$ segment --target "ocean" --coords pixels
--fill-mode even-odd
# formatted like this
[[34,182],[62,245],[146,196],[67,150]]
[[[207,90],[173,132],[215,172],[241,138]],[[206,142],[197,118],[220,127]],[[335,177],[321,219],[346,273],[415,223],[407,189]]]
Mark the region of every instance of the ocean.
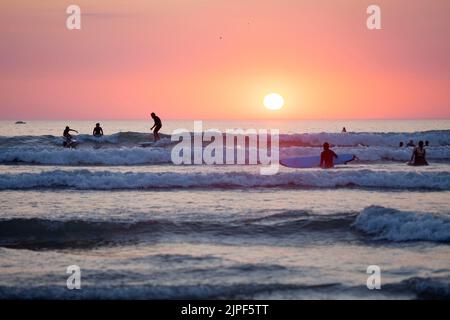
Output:
[[[407,299],[450,299],[450,120],[292,121],[204,121],[203,128],[280,129],[280,157],[319,155],[323,142],[328,141],[336,153],[352,153],[359,159],[331,170],[280,168],[276,175],[260,175],[260,165],[174,165],[171,161],[171,132],[179,127],[193,131],[193,121],[167,121],[163,119],[162,140],[145,148],[139,145],[151,140],[151,121],[100,121],[106,135],[99,139],[91,136],[96,121],[29,121],[25,124],[16,124],[12,121],[0,121],[0,299]],[[413,148],[399,146],[399,142],[428,140],[427,157],[430,165],[425,167],[406,166]],[[77,149],[63,149],[61,135],[66,124],[79,131]],[[67,289],[67,268],[74,265],[81,270],[80,289]],[[380,289],[368,289],[369,265],[380,269]],[[339,132],[345,126],[348,133]]]

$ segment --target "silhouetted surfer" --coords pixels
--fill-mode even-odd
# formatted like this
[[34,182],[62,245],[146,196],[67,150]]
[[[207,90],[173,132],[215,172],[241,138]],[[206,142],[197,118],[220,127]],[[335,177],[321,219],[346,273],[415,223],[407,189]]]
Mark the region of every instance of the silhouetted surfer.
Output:
[[72,138],[73,138],[70,132],[74,132],[78,133],[78,131],[69,128],[69,126],[68,126],[67,125],[63,133],[63,137],[65,138],[64,144],[63,142],[64,147],[71,147],[73,143]]
[[415,145],[413,141],[414,140],[410,140],[407,144],[406,146],[409,147],[415,147]]
[[334,167],[334,159],[338,157],[336,153],[333,151],[329,149],[329,145],[326,141],[323,145],[323,147],[324,151],[321,153],[320,162],[320,167],[325,169]]
[[428,165],[428,163],[426,160],[426,150],[425,150],[423,141],[419,141],[418,146],[414,148],[409,164],[416,166]]
[[156,115],[156,114],[152,112],[151,115],[151,116],[154,121],[154,125],[149,129],[152,130],[153,130],[154,138],[155,143],[156,141],[160,140],[159,131],[161,129],[162,125],[161,119],[157,116]]
[[98,137],[103,136],[103,131],[101,127],[100,128],[100,123],[96,123],[96,125],[94,129],[93,130],[93,136],[94,136]]

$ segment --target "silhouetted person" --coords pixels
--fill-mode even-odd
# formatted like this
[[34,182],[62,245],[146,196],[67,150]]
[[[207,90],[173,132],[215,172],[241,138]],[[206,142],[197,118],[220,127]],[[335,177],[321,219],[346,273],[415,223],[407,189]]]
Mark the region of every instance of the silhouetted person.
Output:
[[329,149],[329,145],[326,141],[323,145],[323,147],[324,151],[322,151],[320,159],[320,167],[325,169],[334,167],[334,159],[338,157],[335,152]]
[[425,141],[425,146],[428,147],[429,145],[429,141],[427,141],[429,140]]
[[399,145],[400,148],[404,147],[404,143],[402,142],[400,142]]
[[160,140],[159,131],[161,129],[162,125],[161,119],[157,116],[156,115],[156,114],[152,112],[151,115],[152,119],[154,120],[154,124],[151,128],[150,130],[153,130],[154,138],[155,143],[156,141]]
[[342,129],[342,133],[346,133],[347,132],[346,127],[343,127]]
[[68,126],[67,125],[63,133],[63,136],[67,139],[71,140],[72,139],[72,135],[71,137],[70,132],[74,132],[78,133],[78,131],[68,128],[70,127]]
[[100,123],[96,123],[96,125],[94,129],[93,130],[93,136],[94,136],[98,137],[103,136],[103,129],[100,127]]
[[70,147],[72,143],[72,138],[74,138],[70,134],[71,131],[74,132],[78,133],[78,131],[69,128],[69,126],[68,126],[67,125],[63,133],[63,138],[64,136],[65,140],[63,144],[66,147]]
[[410,164],[418,166],[427,165],[428,165],[427,161],[426,160],[426,150],[425,150],[423,141],[419,141],[418,146],[414,148],[413,152],[411,157]]
[[414,140],[410,140],[407,144],[406,146],[409,147],[415,147],[415,145],[413,141]]

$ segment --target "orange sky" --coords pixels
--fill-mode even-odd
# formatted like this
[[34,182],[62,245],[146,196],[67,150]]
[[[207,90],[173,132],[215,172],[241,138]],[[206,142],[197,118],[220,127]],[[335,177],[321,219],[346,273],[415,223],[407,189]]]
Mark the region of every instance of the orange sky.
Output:
[[[446,0],[219,0],[81,0],[61,1],[7,0],[0,2],[0,119],[145,119],[152,110],[166,119],[302,119],[407,118],[450,118],[450,1]],[[82,11],[82,31],[70,31],[65,28],[66,9],[69,4],[78,4]],[[382,30],[369,31],[366,27],[366,6],[375,3],[382,7]],[[264,94],[276,91],[284,96],[287,104],[279,111],[267,111],[262,104]]]

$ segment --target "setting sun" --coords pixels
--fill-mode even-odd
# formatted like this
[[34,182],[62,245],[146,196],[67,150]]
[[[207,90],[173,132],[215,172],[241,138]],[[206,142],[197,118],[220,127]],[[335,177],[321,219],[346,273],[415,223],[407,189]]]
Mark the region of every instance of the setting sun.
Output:
[[276,93],[271,93],[267,95],[266,95],[264,99],[263,103],[266,108],[270,110],[278,110],[282,108],[284,104],[284,100],[282,96]]

